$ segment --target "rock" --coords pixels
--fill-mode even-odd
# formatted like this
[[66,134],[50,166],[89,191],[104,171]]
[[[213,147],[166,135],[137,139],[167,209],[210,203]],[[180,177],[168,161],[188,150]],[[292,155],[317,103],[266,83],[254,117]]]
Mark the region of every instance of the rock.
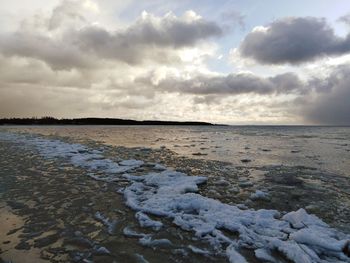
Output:
[[26,208],[26,205],[22,203],[14,201],[8,201],[7,204],[13,209],[21,209]]
[[75,231],[74,234],[76,237],[82,237],[83,235],[81,231]]
[[243,188],[248,187],[252,187],[253,185],[253,183],[249,181],[244,181],[246,182],[239,182],[239,186]]
[[197,156],[205,156],[208,154],[204,153],[196,152],[197,153],[192,153],[192,155]]
[[262,149],[263,152],[270,152],[272,150],[268,149]]
[[226,186],[230,185],[230,183],[224,179],[221,178],[220,180],[214,182],[214,185],[221,186]]
[[68,238],[63,241],[67,244],[70,244],[78,247],[87,248],[92,248],[93,246],[93,242],[88,239],[81,237],[75,237],[71,238]]

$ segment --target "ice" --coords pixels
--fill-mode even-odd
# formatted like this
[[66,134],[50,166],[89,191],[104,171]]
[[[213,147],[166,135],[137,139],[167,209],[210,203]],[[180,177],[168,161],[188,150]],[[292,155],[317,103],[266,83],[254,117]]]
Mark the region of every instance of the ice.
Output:
[[101,151],[90,149],[84,145],[73,143],[69,143],[58,140],[51,140],[39,137],[28,136],[6,132],[2,132],[0,135],[2,140],[7,140],[14,141],[19,144],[23,143],[23,144],[35,147],[41,155],[48,159],[61,158],[67,160],[75,166],[85,168],[91,171],[96,171],[108,173],[110,175],[101,177],[98,175],[89,173],[91,177],[97,180],[101,180],[111,182],[116,180],[115,177],[116,174],[125,173],[141,166],[144,162],[140,160],[125,160],[121,162],[121,165],[103,156]]
[[147,234],[142,233],[138,233],[135,231],[131,229],[130,230],[130,226],[129,228],[128,226],[124,228],[123,231],[124,236],[129,237],[136,237],[138,238],[148,236]]
[[241,254],[237,252],[233,244],[232,244],[228,246],[226,250],[226,253],[230,263],[248,263],[245,259]]
[[268,198],[268,193],[264,192],[260,190],[256,190],[256,192],[251,194],[250,197],[250,199],[255,200],[267,200]]
[[139,243],[144,246],[149,247],[161,247],[165,248],[166,247],[170,247],[172,246],[172,242],[167,239],[153,239],[149,236],[142,237],[144,238],[139,239]]
[[189,245],[188,248],[194,253],[204,255],[209,255],[212,254],[208,251],[203,249],[201,249],[192,245]]
[[329,234],[321,231],[318,231],[320,227],[314,226],[313,225],[312,229],[302,229],[294,233],[292,233],[290,238],[294,240],[299,243],[304,244],[315,249],[328,250],[328,251],[341,252],[348,243],[350,241],[344,240],[337,240],[329,236]]
[[154,230],[160,230],[163,225],[163,223],[159,221],[152,220],[149,216],[141,212],[137,212],[135,215],[139,222],[141,227],[148,227],[153,229]]
[[160,164],[155,164],[154,169],[156,170],[160,170],[160,171],[168,169],[166,167]]
[[266,262],[277,263],[278,261],[274,259],[268,250],[264,249],[256,249],[254,252],[257,259],[258,259],[263,262]]
[[109,255],[111,254],[109,250],[106,248],[101,246],[96,248],[95,247],[94,251],[93,251],[95,255]]
[[219,186],[227,186],[231,184],[226,180],[223,178],[219,178],[221,179],[213,183],[216,185]]
[[[202,196],[196,193],[198,189],[198,185],[206,181],[204,177],[189,176],[175,171],[165,171],[160,173],[152,173],[137,177],[135,181],[125,189],[124,194],[128,205],[135,210],[150,214],[167,217],[173,220],[173,223],[185,230],[194,232],[195,236],[201,239],[206,240],[217,250],[222,253],[225,249],[228,258],[234,258],[238,262],[246,262],[237,256],[240,248],[263,249],[268,253],[273,250],[278,250],[287,258],[295,262],[334,262],[342,261],[350,262],[348,257],[342,251],[350,237],[342,235],[315,216],[307,214],[303,209],[286,214],[282,218],[277,210],[242,210],[235,206],[224,204],[216,200]],[[221,230],[238,234],[236,239],[232,239],[224,234]],[[332,241],[333,246],[327,246],[322,242],[317,242],[318,239]],[[133,176],[128,178],[133,181]]]
[[115,234],[116,228],[118,221],[116,220],[111,220],[99,212],[96,212],[95,215],[95,219],[96,219],[102,223],[107,227],[107,232],[111,235]]
[[143,161],[132,159],[128,160],[124,160],[118,163],[121,165],[126,166],[134,166],[138,167],[143,165],[144,163]]
[[314,224],[312,225],[317,225],[321,227],[327,227],[327,224],[325,223],[320,219],[313,215],[308,214],[305,210],[301,208],[297,211],[294,211],[287,214],[283,216],[283,220],[284,220],[290,223],[293,228],[297,228],[298,229],[303,228],[307,225]]
[[133,254],[135,255],[135,259],[136,258],[138,263],[148,263],[150,262],[146,260],[143,256],[143,255],[137,253]]

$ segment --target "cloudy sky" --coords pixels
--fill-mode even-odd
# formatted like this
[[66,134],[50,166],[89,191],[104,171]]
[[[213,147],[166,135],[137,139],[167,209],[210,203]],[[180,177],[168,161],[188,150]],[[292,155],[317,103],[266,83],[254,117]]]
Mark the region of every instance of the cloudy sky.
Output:
[[300,0],[288,1],[266,0],[181,0],[175,1],[153,0],[32,0],[28,1],[12,0],[0,4],[0,117],[29,117],[36,116],[73,117],[108,117],[142,119],[181,120],[194,120],[233,124],[350,124],[350,0]]

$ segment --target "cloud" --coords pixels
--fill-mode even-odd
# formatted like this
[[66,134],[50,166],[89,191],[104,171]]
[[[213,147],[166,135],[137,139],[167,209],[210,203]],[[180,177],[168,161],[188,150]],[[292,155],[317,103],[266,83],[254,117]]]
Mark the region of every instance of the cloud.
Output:
[[212,94],[217,95],[233,95],[253,93],[263,95],[278,94],[305,93],[304,85],[294,73],[286,73],[266,78],[261,77],[248,73],[240,73],[238,74],[230,74],[223,76],[198,75],[188,79],[182,79],[178,77],[172,77],[174,76],[167,77],[156,84],[152,83],[152,76],[149,76],[137,79],[137,82],[152,85],[162,91],[183,93],[201,95],[208,95]]
[[63,25],[70,22],[73,23],[77,23],[81,25],[85,24],[87,22],[87,18],[85,16],[87,12],[96,13],[100,10],[97,4],[91,1],[87,0],[74,1],[68,0],[63,0],[53,9],[51,15],[48,19],[47,24],[49,30],[54,30],[59,29]]
[[237,25],[239,26],[241,30],[244,30],[246,26],[245,20],[245,16],[243,14],[236,10],[226,10],[228,11],[223,12],[221,16],[223,20],[230,23],[230,24]]
[[214,22],[208,22],[201,18],[188,19],[186,13],[181,19],[170,13],[160,18],[144,12],[141,18],[124,30],[111,32],[99,27],[87,27],[77,32],[73,37],[75,42],[80,48],[86,52],[92,53],[98,57],[108,59],[112,58],[132,64],[136,64],[148,59],[154,59],[158,61],[164,61],[169,55],[173,55],[171,49],[179,49],[193,46],[199,42],[215,36],[220,36],[222,33],[221,29]]
[[35,33],[17,32],[12,34],[0,35],[0,51],[4,56],[13,57],[19,57],[34,58],[43,61],[49,65],[54,69],[63,70],[67,70],[73,68],[87,68],[92,67],[97,63],[93,59],[86,56],[75,46],[69,44],[63,40],[53,39],[47,36]]
[[348,26],[350,26],[350,13],[348,14],[347,14],[343,16],[342,16],[337,20],[340,22],[342,22]]
[[239,47],[239,52],[241,56],[253,59],[262,64],[284,64],[282,63],[299,64],[305,62],[312,61],[318,58],[325,56],[341,55],[350,51],[350,36],[343,38],[336,36],[332,28],[327,24],[325,19],[312,17],[287,17],[275,21],[264,27],[257,27],[245,37]]
[[74,68],[91,68],[103,60],[112,61],[119,61],[133,65],[151,61],[162,63],[180,63],[181,59],[177,51],[186,48],[192,47],[213,37],[218,37],[222,35],[222,29],[215,22],[207,21],[192,11],[188,11],[179,17],[171,13],[159,17],[145,12],[133,23],[123,28],[112,30],[92,22],[89,22],[83,11],[99,10],[89,1],[70,1],[64,0],[53,11],[50,17],[41,17],[37,15],[32,19],[36,21],[23,20],[21,28],[14,32],[0,34],[0,53],[9,57],[22,57],[33,58],[44,61],[54,69],[67,70]]
[[329,76],[323,79],[320,79],[316,82],[312,83],[318,85],[314,88],[316,89],[320,87],[324,92],[319,94],[312,100],[306,101],[302,107],[301,105],[301,114],[304,115],[306,120],[315,124],[340,125],[350,125],[350,105],[349,101],[350,95],[350,65],[343,65],[335,68]]

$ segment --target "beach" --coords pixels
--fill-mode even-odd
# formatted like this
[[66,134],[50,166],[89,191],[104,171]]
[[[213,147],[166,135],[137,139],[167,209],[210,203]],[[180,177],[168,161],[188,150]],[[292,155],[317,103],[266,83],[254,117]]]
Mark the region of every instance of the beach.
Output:
[[335,127],[264,127],[127,127],[33,127],[4,127],[0,129],[1,173],[0,180],[1,214],[9,224],[3,224],[0,256],[4,262],[70,262],[273,262],[349,262],[349,232],[350,198],[349,185],[350,129]]

